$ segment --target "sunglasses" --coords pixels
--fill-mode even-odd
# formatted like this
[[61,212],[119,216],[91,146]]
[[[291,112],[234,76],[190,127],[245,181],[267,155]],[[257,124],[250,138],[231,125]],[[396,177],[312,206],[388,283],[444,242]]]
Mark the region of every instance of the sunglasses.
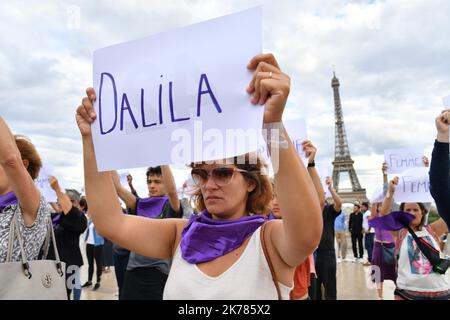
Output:
[[241,169],[234,167],[218,167],[213,169],[209,170],[198,168],[192,168],[191,175],[193,180],[197,186],[202,187],[207,183],[210,176],[215,184],[221,187],[225,186],[230,183],[233,177],[235,172],[249,172],[249,171]]

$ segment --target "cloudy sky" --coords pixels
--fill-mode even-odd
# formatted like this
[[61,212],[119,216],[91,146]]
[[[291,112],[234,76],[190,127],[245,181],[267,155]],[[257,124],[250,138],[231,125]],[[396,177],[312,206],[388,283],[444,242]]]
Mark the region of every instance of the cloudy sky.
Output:
[[[341,84],[341,97],[350,150],[360,182],[367,189],[369,198],[372,190],[381,183],[380,167],[383,160],[383,149],[420,146],[429,157],[435,134],[434,119],[443,107],[441,98],[450,94],[450,0],[340,1],[328,0],[256,1],[250,0],[228,1],[199,0],[183,1],[1,1],[0,6],[0,113],[14,132],[29,136],[36,145],[46,165],[54,167],[55,174],[69,187],[81,188],[83,181],[81,141],[74,118],[75,110],[83,95],[85,88],[92,85],[92,54],[94,50],[114,44],[132,40],[232,13],[258,5],[263,5],[263,49],[276,55],[281,67],[292,79],[291,93],[285,115],[285,119],[307,118],[309,136],[318,147],[317,162],[323,166],[330,166],[334,156],[334,111],[332,90],[330,84],[334,65]],[[144,169],[132,169],[136,185],[142,196],[146,194]],[[175,170],[177,183],[181,184],[188,172],[177,166]]]

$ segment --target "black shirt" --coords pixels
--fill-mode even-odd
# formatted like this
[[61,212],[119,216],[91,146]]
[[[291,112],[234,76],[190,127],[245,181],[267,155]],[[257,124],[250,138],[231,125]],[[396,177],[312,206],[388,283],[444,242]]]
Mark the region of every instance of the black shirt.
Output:
[[335,219],[340,215],[341,211],[336,211],[333,205],[326,205],[323,211],[323,228],[321,240],[318,247],[318,251],[335,251],[334,240],[335,234],[334,227]]
[[360,212],[357,214],[353,213],[350,215],[349,224],[349,231],[353,234],[355,235],[360,234],[362,233],[363,221],[363,214],[364,213]]
[[[85,216],[81,211],[74,207],[66,214],[62,213],[58,222],[54,229],[58,252],[60,256],[60,260],[66,263],[66,267],[72,265],[81,266],[83,265],[83,261],[79,245],[79,241],[80,235],[87,229],[87,220]],[[53,244],[51,244],[49,249],[48,258],[51,259],[55,259],[55,256],[53,248]]]

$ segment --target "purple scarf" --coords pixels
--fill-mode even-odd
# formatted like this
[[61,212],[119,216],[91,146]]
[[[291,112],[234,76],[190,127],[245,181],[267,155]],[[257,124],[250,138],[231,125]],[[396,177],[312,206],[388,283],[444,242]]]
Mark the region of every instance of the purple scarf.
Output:
[[57,227],[59,224],[61,217],[61,213],[55,213],[52,218],[52,222],[53,228]]
[[268,215],[267,220],[274,220],[278,219],[273,213],[271,210]]
[[380,216],[368,221],[370,227],[379,228],[391,231],[397,231],[404,228],[408,227],[411,221],[413,221],[415,217],[411,214],[403,211],[396,211],[384,216]]
[[266,220],[263,216],[259,215],[246,216],[236,220],[223,220],[213,219],[210,213],[205,210],[199,214],[191,217],[189,221],[183,230],[181,238],[181,245],[182,257],[191,264],[195,264],[209,261],[226,254],[242,245],[245,239],[252,235]]
[[2,196],[0,196],[0,213],[7,207],[11,205],[19,203],[18,202],[18,200],[13,192],[12,191]]
[[161,214],[164,207],[164,206],[168,200],[168,196],[164,196],[160,197],[151,197],[140,199],[137,200],[136,211],[137,215],[140,216],[150,218],[158,218]]

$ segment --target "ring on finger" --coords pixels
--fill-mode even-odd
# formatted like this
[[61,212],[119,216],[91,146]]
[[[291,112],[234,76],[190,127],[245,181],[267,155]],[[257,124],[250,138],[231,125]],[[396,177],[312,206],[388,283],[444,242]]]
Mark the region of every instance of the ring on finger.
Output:
[[273,74],[273,72],[269,72],[269,78],[272,78]]

